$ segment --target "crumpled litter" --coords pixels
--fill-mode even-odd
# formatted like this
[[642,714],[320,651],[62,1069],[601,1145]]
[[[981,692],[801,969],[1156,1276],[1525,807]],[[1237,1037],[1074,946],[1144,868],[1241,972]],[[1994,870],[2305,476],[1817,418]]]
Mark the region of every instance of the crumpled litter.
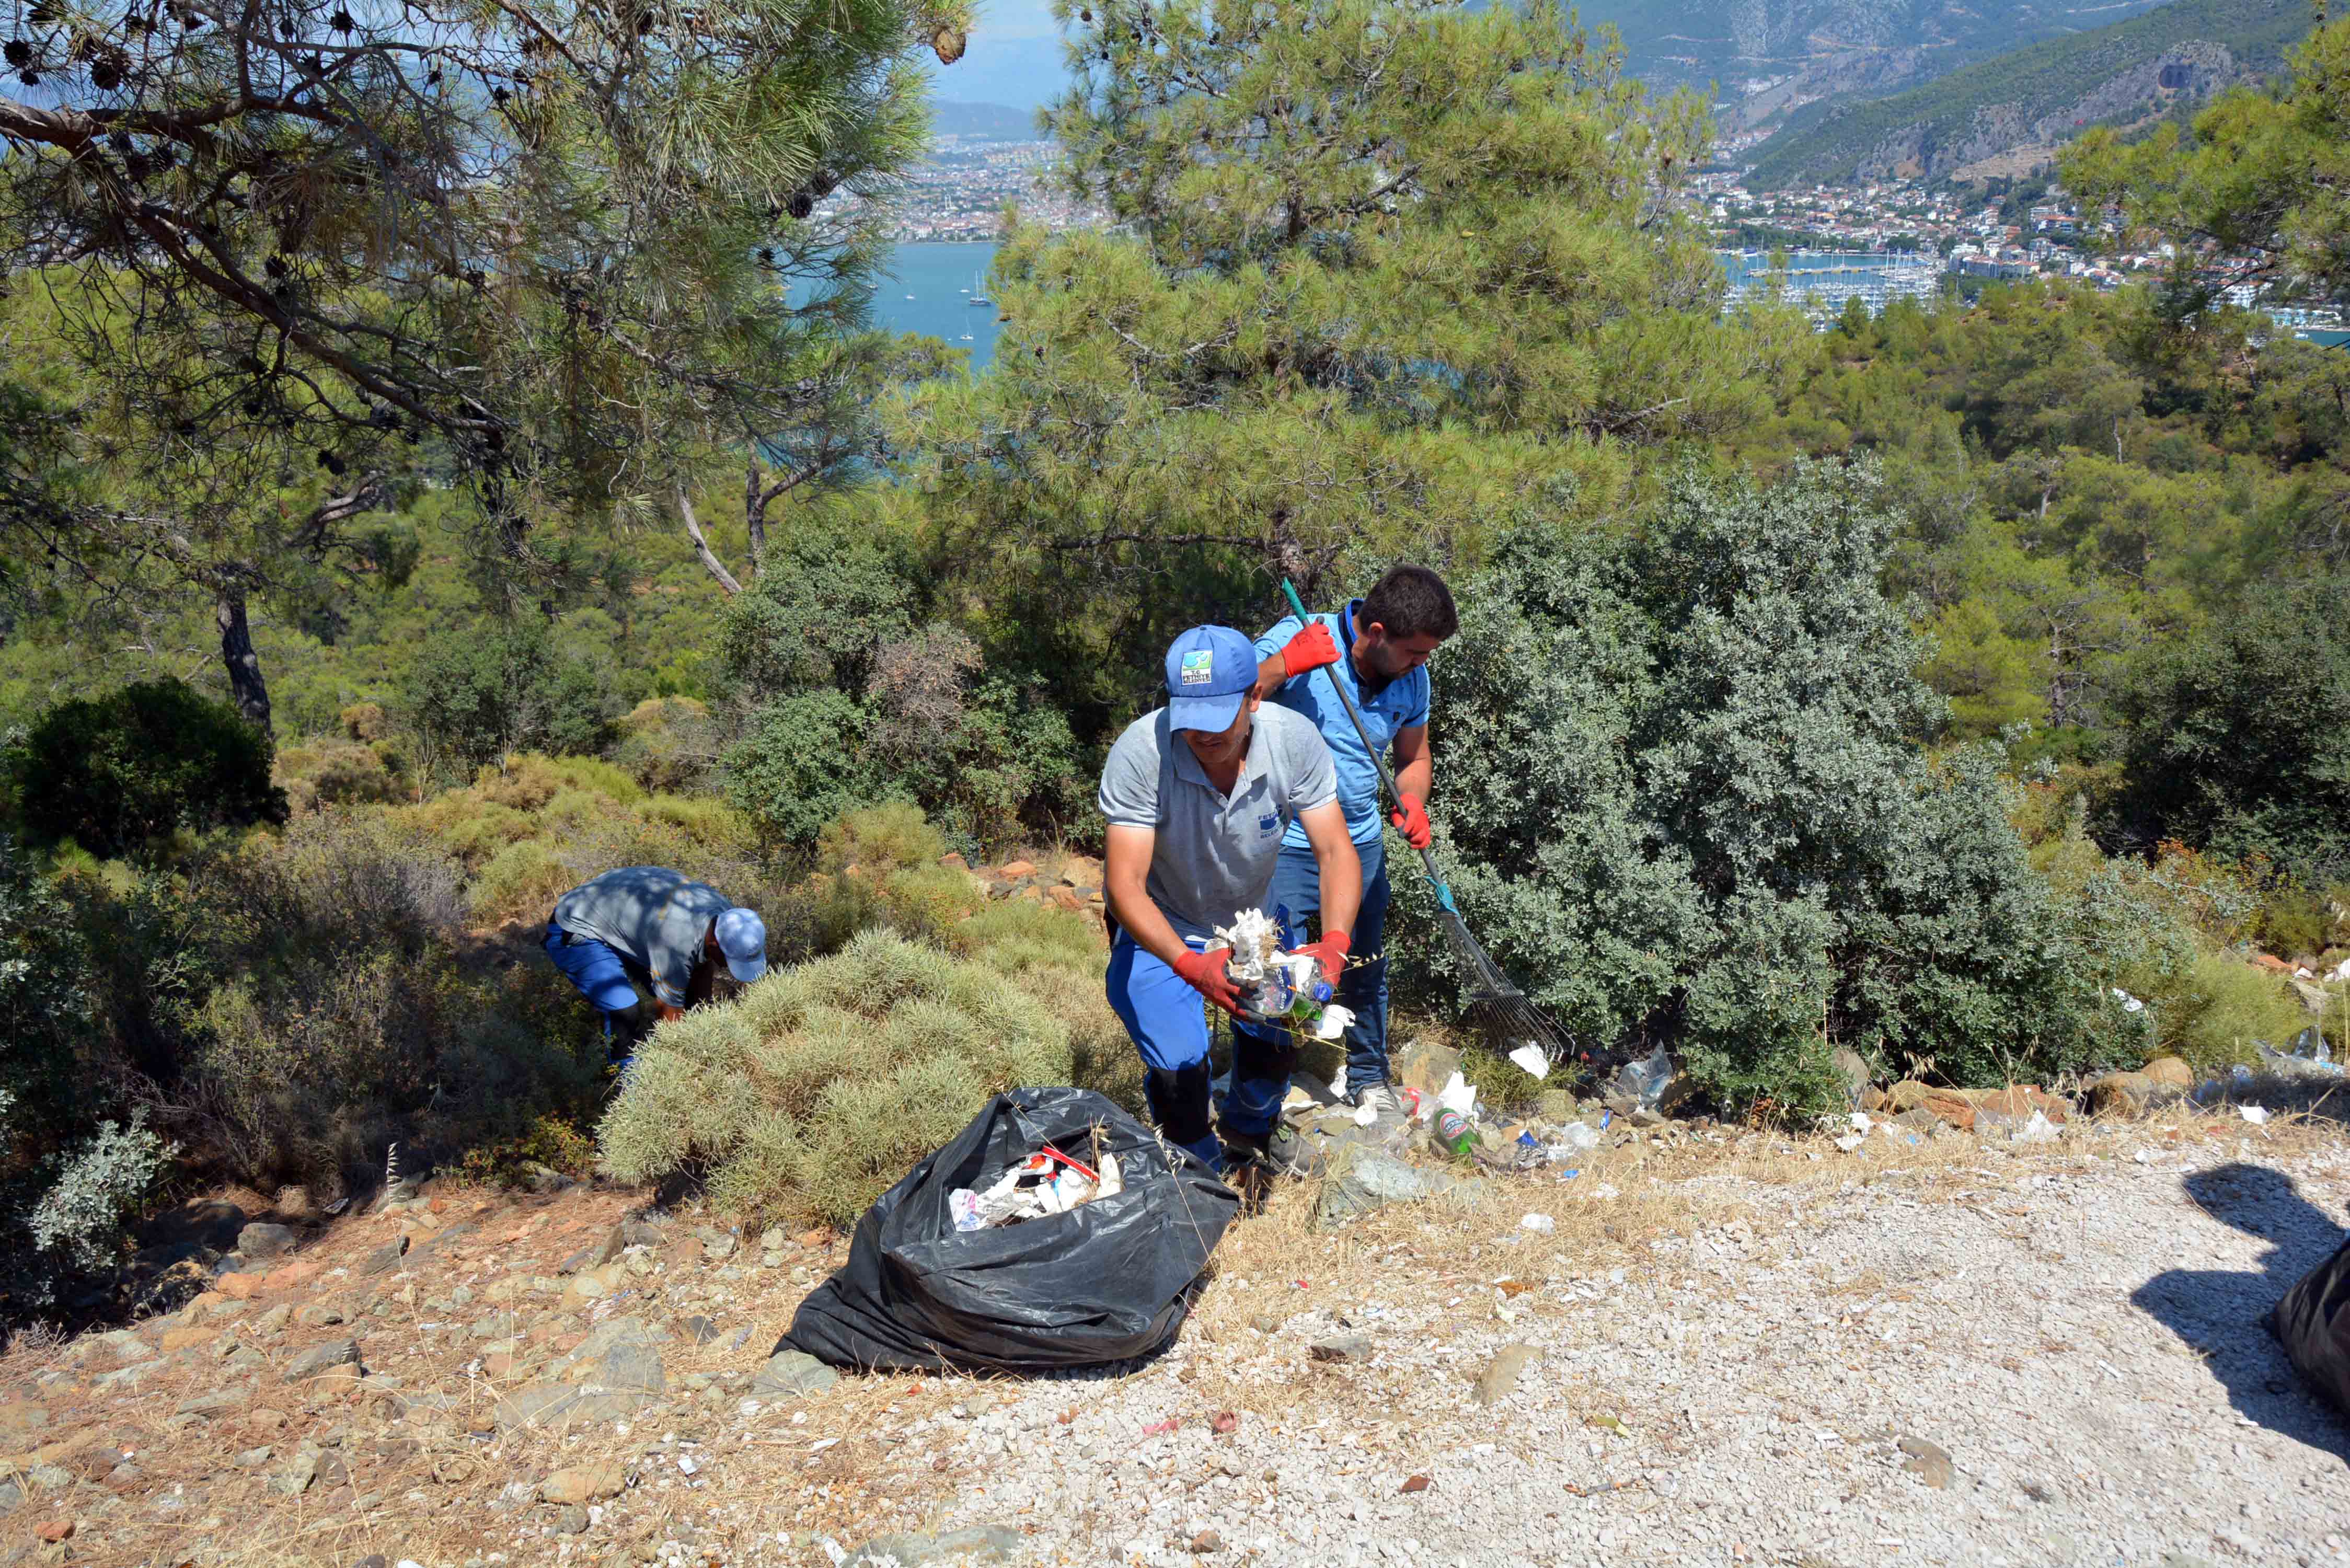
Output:
[[1840,1151],[1849,1153],[1858,1148],[1866,1140],[1867,1134],[1875,1124],[1866,1114],[1856,1111],[1849,1115],[1850,1131],[1835,1138],[1835,1145]]
[[1085,1166],[1048,1145],[1007,1169],[984,1189],[957,1189],[949,1193],[949,1208],[958,1231],[992,1228],[1067,1212],[1086,1203],[1123,1191],[1123,1182],[1115,1154],[1103,1153],[1097,1168]]
[[1508,1054],[1508,1059],[1537,1080],[1545,1079],[1550,1070],[1549,1057],[1537,1046],[1530,1044],[1518,1047]]
[[1451,1110],[1464,1116],[1472,1116],[1476,1096],[1475,1088],[1467,1083],[1462,1074],[1455,1071],[1435,1098],[1438,1110]]
[[2035,1107],[2026,1124],[2012,1134],[2012,1141],[2026,1143],[2041,1143],[2056,1141],[2060,1137],[2060,1129]]

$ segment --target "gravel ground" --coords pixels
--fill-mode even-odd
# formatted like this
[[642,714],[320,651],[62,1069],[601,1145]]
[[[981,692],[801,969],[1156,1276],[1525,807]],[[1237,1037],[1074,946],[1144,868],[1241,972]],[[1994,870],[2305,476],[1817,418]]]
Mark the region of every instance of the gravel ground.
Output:
[[[1841,1180],[1832,1154],[1814,1180],[1765,1184],[1716,1172],[1623,1194],[1744,1219],[1622,1248],[1623,1265],[1572,1268],[1488,1206],[1473,1267],[1530,1282],[1518,1293],[1434,1277],[1428,1250],[1415,1247],[1389,1298],[1279,1318],[1280,1281],[1219,1280],[1233,1307],[1142,1376],[1093,1386],[1032,1386],[974,1422],[946,1418],[909,1432],[901,1463],[954,1469],[964,1482],[943,1523],[1020,1522],[1025,1560],[1076,1563],[1598,1564],[1638,1563],[2121,1564],[2350,1563],[2350,1430],[2299,1385],[2261,1320],[2279,1293],[2341,1241],[2340,1144],[2305,1144],[2297,1154],[2236,1138],[2174,1148],[2151,1133],[2074,1138],[2053,1149],[1972,1152],[1955,1164]],[[1513,1391],[1481,1407],[1473,1384],[1510,1343],[1533,1352]],[[1317,1361],[1306,1346],[1342,1333],[1367,1336],[1368,1358]],[[1240,1412],[1231,1434],[1212,1430],[1223,1407]]]

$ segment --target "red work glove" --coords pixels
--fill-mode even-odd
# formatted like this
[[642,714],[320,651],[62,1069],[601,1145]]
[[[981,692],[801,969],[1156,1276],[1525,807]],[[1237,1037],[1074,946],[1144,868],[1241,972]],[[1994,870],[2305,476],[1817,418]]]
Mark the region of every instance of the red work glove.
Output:
[[1419,797],[1407,793],[1399,794],[1399,807],[1390,814],[1390,820],[1415,849],[1426,849],[1431,842],[1431,827],[1422,803]]
[[1227,948],[1216,948],[1204,952],[1186,951],[1174,963],[1175,972],[1213,1004],[1229,1013],[1237,1015],[1242,997],[1225,969],[1232,951]]
[[1319,941],[1295,950],[1315,958],[1325,980],[1335,987],[1344,971],[1351,943],[1350,934],[1344,931],[1326,931]]
[[1315,670],[1336,663],[1340,655],[1327,624],[1312,620],[1281,649],[1286,675],[1291,678],[1301,677]]

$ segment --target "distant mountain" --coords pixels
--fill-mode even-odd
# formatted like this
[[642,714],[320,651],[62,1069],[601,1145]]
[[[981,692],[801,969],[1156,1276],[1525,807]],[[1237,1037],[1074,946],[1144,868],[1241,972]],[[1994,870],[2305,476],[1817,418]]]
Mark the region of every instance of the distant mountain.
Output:
[[2098,27],[2149,8],[2160,0],[1587,0],[1576,8],[1586,24],[1614,23],[1625,40],[1629,72],[1656,87],[1719,84],[1722,118],[1731,124],[1753,125],[1826,95],[1898,90],[2025,44]]
[[1035,111],[994,103],[964,103],[933,99],[931,105],[933,134],[1019,141],[1032,140],[1037,137]]
[[2223,88],[2275,69],[2287,47],[2313,26],[2309,0],[2180,0],[2089,33],[2036,44],[1958,70],[1921,88],[1866,101],[1831,100],[1799,110],[1757,151],[1753,182],[1760,188],[1892,177],[1940,177],[1988,164],[2005,173],[2053,151],[2090,123],[2135,123],[2198,102]]

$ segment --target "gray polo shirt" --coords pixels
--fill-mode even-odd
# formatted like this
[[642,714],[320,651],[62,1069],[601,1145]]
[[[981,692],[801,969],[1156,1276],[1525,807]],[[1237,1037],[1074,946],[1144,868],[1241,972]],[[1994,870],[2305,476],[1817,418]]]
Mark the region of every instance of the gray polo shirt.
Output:
[[1146,889],[1180,936],[1206,938],[1242,910],[1260,907],[1270,887],[1285,828],[1299,814],[1335,801],[1337,784],[1329,749],[1311,719],[1268,702],[1259,708],[1240,777],[1230,797],[1212,785],[1189,745],[1170,731],[1164,708],[1139,719],[1123,732],[1108,754],[1098,794],[1098,806],[1109,825],[1153,829],[1157,834]]
[[693,968],[706,957],[705,942],[712,921],[734,905],[724,895],[674,870],[657,867],[629,867],[608,872],[561,896],[554,909],[554,922],[568,935],[603,942],[650,975],[660,1001],[682,1009]]

